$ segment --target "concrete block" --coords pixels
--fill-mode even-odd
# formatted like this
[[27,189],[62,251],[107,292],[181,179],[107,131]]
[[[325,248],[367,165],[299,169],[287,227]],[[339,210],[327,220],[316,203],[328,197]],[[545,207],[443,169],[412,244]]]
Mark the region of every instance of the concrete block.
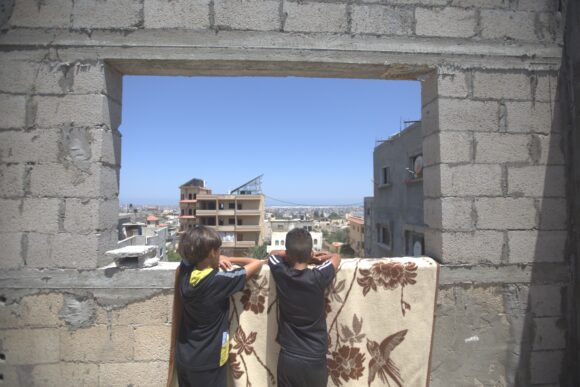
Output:
[[[424,108],[430,104],[436,101],[439,96],[438,85],[439,85],[438,78],[439,77],[435,71],[429,73],[424,75],[423,81],[421,83],[421,107]],[[435,103],[433,110],[437,111],[439,106]],[[422,117],[422,127],[425,123],[425,117]]]
[[8,233],[10,232],[19,231],[22,229],[20,220],[21,212],[22,201],[18,199],[0,199],[0,214],[3,214],[0,218],[0,232],[4,232]]
[[551,165],[561,165],[565,164],[565,159],[563,149],[564,145],[562,141],[562,137],[558,134],[552,134],[550,135],[533,135],[530,151],[533,162],[542,165],[546,164]]
[[103,94],[120,103],[122,99],[122,75],[111,66],[100,61],[82,61],[73,63],[67,73],[67,77],[71,79],[70,88],[70,92],[74,94]]
[[566,289],[559,285],[548,285],[534,284],[530,286],[529,293],[529,310],[533,312],[535,316],[539,317],[556,316],[562,316],[562,309],[563,291]]
[[523,133],[535,133],[548,134],[553,131],[558,131],[557,127],[553,125],[553,112],[549,103],[544,103],[538,102],[534,103],[530,102],[506,102],[507,117],[508,125],[508,132]]
[[532,88],[531,79],[526,73],[507,73],[485,72],[474,72],[473,79],[473,90],[475,98],[485,98],[501,100],[504,99],[521,99],[530,100],[532,96],[531,90]]
[[517,4],[517,9],[527,11],[541,11],[552,12],[557,10],[558,2],[553,0],[519,0]]
[[553,36],[545,36],[548,32],[546,28],[536,24],[536,13],[514,11],[510,10],[481,10],[481,34],[482,38],[487,39],[515,40],[524,41],[538,41],[551,40]]
[[443,232],[441,236],[442,245],[442,261],[446,263],[465,263],[469,264],[486,263],[498,264],[501,262],[504,239],[503,232],[497,231],[477,231],[473,232]]
[[508,193],[515,196],[538,197],[565,197],[565,170],[564,166],[526,166],[522,167],[508,167]]
[[[24,193],[24,188],[25,164],[0,164],[0,197],[21,197]],[[0,142],[0,148],[3,146]]]
[[33,98],[33,103],[36,108],[36,114],[35,125],[42,128],[51,128],[57,126],[72,126],[81,127],[105,125],[110,128],[117,128],[120,121],[120,113],[116,110],[119,109],[119,105],[111,102],[106,96],[98,94],[89,94],[87,95],[43,96]]
[[471,162],[473,150],[473,141],[472,134],[467,132],[438,132],[425,137],[423,141],[423,148],[424,166],[431,165],[438,163],[460,163]]
[[472,231],[474,228],[474,221],[472,209],[472,199],[450,198],[441,198],[439,199],[424,199],[424,222],[431,228],[458,231]]
[[95,234],[84,235],[78,234],[61,233],[54,235],[50,235],[31,233],[28,237],[29,245],[27,263],[29,267],[46,268],[68,268],[87,269],[96,268],[100,257],[104,257],[104,251],[111,248],[113,241],[109,230]]
[[537,80],[536,86],[534,90],[533,101],[549,102],[553,103],[557,100],[558,84],[558,75],[553,73],[535,73],[534,75]]
[[20,219],[12,224],[15,230],[24,231],[31,231],[45,233],[57,233],[59,230],[60,200],[51,198],[26,198],[22,200]]
[[8,131],[0,132],[0,161],[10,163],[41,162],[58,162],[60,142],[60,130],[42,129],[44,130],[20,131]]
[[552,383],[559,385],[560,381],[560,376],[562,372],[562,366],[564,362],[564,351],[535,351],[531,353],[530,362],[531,383],[536,385]]
[[565,331],[564,327],[565,325],[563,318],[557,317],[545,317],[541,318],[534,318],[533,320],[535,336],[534,337],[533,350],[548,350],[565,349],[566,347]]
[[134,359],[140,361],[154,360],[169,361],[169,350],[171,335],[171,325],[167,324],[162,325],[144,326],[135,328],[135,350]]
[[68,386],[95,386],[99,385],[98,379],[99,371],[98,373],[99,366],[96,364],[80,363],[74,362],[68,363],[62,362],[57,364],[36,365],[32,368],[31,377],[34,385],[49,387]]
[[477,220],[476,227],[479,229],[493,229],[497,230],[514,229],[530,229],[536,227],[537,212],[535,206],[534,199],[526,198],[477,198],[475,201],[475,207],[477,214]]
[[41,27],[48,28],[52,27],[61,28],[65,28],[70,26],[70,17],[73,5],[70,0],[54,0],[46,2],[44,1],[39,2],[35,0],[20,0],[15,2],[12,16],[9,21],[10,25],[14,27],[29,27],[36,28]]
[[468,74],[464,72],[455,72],[451,73],[440,73],[438,76],[438,92],[439,96],[446,97],[467,98],[470,91],[470,87],[469,83]]
[[49,294],[41,294],[23,297],[19,304],[18,313],[20,316],[20,321],[21,327],[36,328],[36,327],[55,328],[64,325],[62,320],[60,320],[58,315],[63,305],[63,298],[62,294],[54,293]]
[[111,362],[124,362],[132,360],[133,356],[134,342],[134,335],[132,327],[124,326],[109,327],[105,325],[99,325],[88,328],[84,328],[73,331],[66,329],[60,329],[60,336],[61,360],[67,361],[96,362],[100,363]]
[[0,129],[23,128],[26,126],[26,97],[21,95],[14,95],[0,94]]
[[474,133],[475,145],[475,162],[480,163],[526,162],[530,161],[529,148],[529,144],[531,140],[530,136],[524,135],[497,133]]
[[239,30],[278,31],[281,26],[279,4],[277,1],[263,0],[214,0],[215,18],[215,25],[219,28]]
[[73,10],[73,19],[72,24],[74,29],[83,28],[91,29],[94,28],[135,28],[143,25],[143,0],[123,0],[100,2],[96,2],[93,0],[75,0]]
[[467,99],[456,99],[438,98],[439,116],[439,131],[480,131],[489,132],[498,130],[498,103],[491,101],[474,101]]
[[[502,196],[501,175],[501,168],[499,165],[483,164],[476,164],[452,166],[445,164],[440,165],[441,187],[441,194],[444,196],[479,196],[483,195],[490,196]],[[425,178],[427,169],[425,169],[424,176]]]
[[66,75],[69,67],[68,63],[54,62],[40,62],[21,60],[0,60],[0,91],[8,93],[15,93],[22,94],[26,93],[57,94],[62,94],[68,91]]
[[508,231],[509,245],[509,263],[553,262],[563,262],[565,256],[564,252],[567,235],[565,231]]
[[92,163],[87,171],[75,167],[58,164],[42,164],[36,165],[32,168],[30,176],[30,188],[32,195],[61,196],[84,198],[115,198],[118,194],[117,171],[112,168]]
[[358,33],[388,35],[413,35],[413,9],[392,7],[380,5],[353,5],[352,10],[352,33]]
[[544,198],[539,200],[539,228],[546,230],[561,230],[566,229],[568,217],[567,208],[567,201],[563,198],[551,199],[553,198]]
[[144,7],[144,22],[145,28],[176,28],[199,29],[206,29],[210,27],[209,16],[209,0],[177,0],[169,2],[165,0],[145,0]]
[[119,325],[124,326],[137,324],[160,325],[166,324],[168,321],[169,312],[171,307],[173,298],[165,295],[159,295],[143,301],[133,303],[122,309],[116,309],[112,311],[112,323],[115,325]]
[[91,141],[91,153],[94,160],[113,165],[121,165],[121,145],[122,139],[121,135],[118,131],[95,128],[88,131]]
[[[16,232],[2,232],[0,235],[0,246],[3,246],[0,250],[0,269],[16,269],[22,267],[24,263],[22,259],[22,255],[21,251],[22,247],[22,233]],[[0,326],[4,326],[2,323]]]
[[51,363],[55,363],[59,361],[60,346],[58,328],[29,329],[21,328],[15,329],[0,330],[0,343],[6,358],[6,363],[12,365],[30,365]]
[[[440,99],[436,98],[430,102],[421,107],[421,116],[422,120],[421,127],[423,137],[426,137],[432,134],[440,131],[439,126],[439,100]],[[433,91],[436,95],[436,86]],[[424,91],[422,91],[422,95],[424,96]],[[421,99],[424,101],[424,98]]]
[[452,0],[451,5],[458,7],[475,8],[489,8],[496,9],[507,8],[510,4],[504,0]]
[[467,38],[474,36],[477,22],[475,10],[450,7],[440,9],[436,8],[422,8],[418,7],[415,9],[416,29],[416,34],[420,36],[462,37]]
[[284,30],[290,32],[294,31],[299,32],[347,32],[347,23],[346,4],[293,2],[284,1],[284,10],[287,14]]
[[[506,316],[501,288],[493,286],[484,287],[474,287],[463,285],[446,290],[444,298],[440,297],[436,310],[431,379],[430,385],[442,387],[455,386],[503,386],[508,385],[505,380],[506,372],[504,367],[510,363],[511,350],[517,348],[517,338]],[[439,295],[443,292],[440,288]]]
[[108,229],[117,227],[119,207],[118,200],[113,199],[107,200],[85,199],[77,199],[71,198],[65,200],[64,225],[64,230],[68,232],[81,234],[94,232],[96,230]]
[[167,381],[167,372],[168,362],[153,361],[147,362],[115,363],[101,364],[99,368],[99,377],[100,385],[107,386],[121,386],[138,385],[141,387],[156,387],[165,385]]

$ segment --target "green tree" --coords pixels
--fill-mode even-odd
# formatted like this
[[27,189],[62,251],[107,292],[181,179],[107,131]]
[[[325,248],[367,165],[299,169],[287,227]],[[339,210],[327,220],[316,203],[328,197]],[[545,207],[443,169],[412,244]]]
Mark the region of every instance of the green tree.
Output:
[[168,257],[168,261],[173,262],[180,262],[181,260],[181,256],[174,250],[168,250],[167,257]]
[[267,245],[268,244],[264,243],[261,245],[257,245],[248,249],[247,256],[259,259],[264,259],[267,255]]
[[350,245],[351,244],[346,244],[342,245],[340,250],[340,254],[342,258],[354,258],[355,254],[355,252]]

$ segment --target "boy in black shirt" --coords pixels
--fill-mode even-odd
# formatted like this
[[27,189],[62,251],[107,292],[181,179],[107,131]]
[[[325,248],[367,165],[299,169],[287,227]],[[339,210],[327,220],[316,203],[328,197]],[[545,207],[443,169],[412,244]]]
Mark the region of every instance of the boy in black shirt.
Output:
[[[259,271],[264,262],[251,258],[229,258],[220,255],[221,238],[217,232],[210,228],[198,225],[184,233],[180,239],[179,250],[182,260],[176,274],[172,336],[172,353],[171,360],[175,362],[179,387],[226,387],[227,371],[225,365],[229,356],[229,336],[228,327],[229,297],[234,293],[243,289],[246,279]],[[244,268],[232,271],[219,271],[218,267],[231,268],[232,263],[245,265]],[[173,374],[171,366],[168,384],[172,382]]]
[[[340,256],[336,254],[312,254],[312,239],[309,232],[304,229],[296,228],[287,233],[286,240],[286,251],[274,251],[267,260],[276,284],[278,296],[280,317],[278,335],[278,340],[282,348],[279,355],[277,370],[278,386],[283,387],[326,387],[328,378],[326,365],[327,339],[327,329],[325,315],[325,291],[334,277],[340,262]],[[310,262],[324,262],[313,269],[307,267]]]

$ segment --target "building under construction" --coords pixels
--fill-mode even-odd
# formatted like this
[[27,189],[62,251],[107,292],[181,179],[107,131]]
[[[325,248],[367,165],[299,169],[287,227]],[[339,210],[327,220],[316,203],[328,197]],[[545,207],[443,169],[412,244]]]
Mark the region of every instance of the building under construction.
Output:
[[264,196],[261,189],[262,174],[225,194],[213,194],[211,189],[205,187],[205,180],[194,178],[180,186],[180,232],[191,228],[196,224],[206,225],[218,231],[222,239],[222,247],[226,255],[244,255],[249,248],[262,244],[264,232]]

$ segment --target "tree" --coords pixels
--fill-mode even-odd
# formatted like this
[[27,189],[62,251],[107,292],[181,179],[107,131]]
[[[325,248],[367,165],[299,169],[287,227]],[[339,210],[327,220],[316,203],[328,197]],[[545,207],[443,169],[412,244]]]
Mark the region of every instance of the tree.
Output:
[[343,245],[342,245],[340,250],[340,254],[342,258],[354,258],[354,257],[356,253],[355,252],[350,245],[351,244],[345,244]]
[[167,255],[168,261],[173,262],[180,262],[181,260],[181,256],[174,250],[168,250]]
[[261,245],[257,245],[248,249],[247,256],[259,259],[265,258],[267,255],[267,245],[268,244],[264,243]]

